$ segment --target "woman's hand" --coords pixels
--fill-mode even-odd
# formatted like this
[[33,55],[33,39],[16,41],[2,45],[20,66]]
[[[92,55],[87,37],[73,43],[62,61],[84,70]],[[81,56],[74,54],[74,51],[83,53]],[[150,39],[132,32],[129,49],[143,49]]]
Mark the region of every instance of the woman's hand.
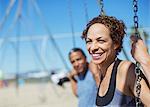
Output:
[[144,41],[142,39],[132,35],[130,38],[131,38],[132,43],[132,47],[131,52],[132,56],[137,62],[142,63],[144,62],[142,61],[144,61],[148,60],[146,59],[149,58],[148,50],[145,44],[144,45]]

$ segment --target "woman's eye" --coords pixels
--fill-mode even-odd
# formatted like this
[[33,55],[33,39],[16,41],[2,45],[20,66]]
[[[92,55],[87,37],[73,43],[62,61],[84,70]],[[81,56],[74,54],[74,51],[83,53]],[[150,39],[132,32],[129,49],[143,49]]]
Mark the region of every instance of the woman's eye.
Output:
[[91,41],[90,40],[86,40],[86,44],[90,43]]
[[104,40],[98,40],[99,43],[104,43],[106,41]]

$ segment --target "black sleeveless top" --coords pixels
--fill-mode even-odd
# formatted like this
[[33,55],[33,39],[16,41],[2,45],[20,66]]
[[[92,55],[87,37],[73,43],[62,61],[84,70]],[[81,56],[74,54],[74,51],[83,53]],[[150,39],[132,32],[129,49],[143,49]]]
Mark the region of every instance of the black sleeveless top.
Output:
[[[124,94],[118,90],[116,88],[116,78],[118,65],[120,64],[121,60],[119,59],[117,59],[114,64],[113,67],[110,80],[109,86],[107,91],[105,95],[103,96],[99,96],[99,94],[100,84],[99,86],[96,99],[96,104],[98,107],[103,106],[110,107],[114,106],[113,107],[115,106],[116,107],[135,107],[136,105],[135,98],[134,98],[130,96],[128,96]],[[143,107],[143,104],[141,104],[140,107]]]
[[121,61],[122,60],[117,59],[114,64],[111,76],[109,85],[107,93],[106,92],[105,96],[101,96],[103,97],[99,96],[99,92],[100,84],[99,86],[97,94],[96,103],[97,106],[105,106],[109,104],[112,100],[114,95],[116,84],[116,80],[117,68],[119,64]]

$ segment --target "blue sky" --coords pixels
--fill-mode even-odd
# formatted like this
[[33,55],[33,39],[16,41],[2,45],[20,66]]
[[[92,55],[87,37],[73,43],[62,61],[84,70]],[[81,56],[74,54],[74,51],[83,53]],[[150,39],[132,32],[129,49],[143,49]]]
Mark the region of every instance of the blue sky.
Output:
[[[19,72],[28,72],[36,70],[40,71],[61,68],[61,69],[65,68],[62,60],[59,55],[57,50],[50,39],[48,41],[48,35],[51,34],[55,40],[56,44],[57,44],[68,67],[71,68],[71,66],[68,57],[68,53],[73,46],[71,26],[72,26],[75,35],[75,39],[76,47],[81,47],[86,53],[88,55],[86,48],[85,43],[80,37],[85,26],[87,22],[86,21],[85,8],[87,11],[89,20],[96,16],[100,14],[100,8],[98,4],[97,0],[35,0],[40,11],[41,16],[38,15],[36,10],[34,7],[32,0],[23,0],[23,7],[21,13],[21,18],[19,23],[18,19],[15,25],[14,23],[16,13],[19,0],[16,0],[14,5],[11,10],[3,26],[0,30],[0,36],[2,41],[6,37],[10,38],[5,41],[5,42],[0,48],[0,68],[3,72],[8,73],[16,73],[19,67]],[[129,29],[133,24],[133,13],[132,0],[104,0],[104,9],[107,15],[114,16],[124,21]],[[139,3],[138,17],[139,15],[139,25],[145,28],[148,33],[150,33],[150,1],[148,0],[139,0],[138,5]],[[6,13],[6,10],[9,4],[10,0],[0,0],[0,23],[1,23]],[[130,52],[129,36],[127,36],[124,41],[124,47],[131,59]],[[19,55],[17,55],[17,59],[19,56],[19,66],[16,62],[16,49],[19,49]],[[19,46],[17,45],[16,38],[18,34],[20,38]],[[118,56],[124,59],[124,55],[122,53]],[[10,26],[13,26],[11,30]],[[90,59],[89,55],[88,57],[89,61]],[[84,3],[86,4],[86,8],[85,7]],[[71,20],[72,17],[72,24]],[[41,19],[42,16],[42,21]]]

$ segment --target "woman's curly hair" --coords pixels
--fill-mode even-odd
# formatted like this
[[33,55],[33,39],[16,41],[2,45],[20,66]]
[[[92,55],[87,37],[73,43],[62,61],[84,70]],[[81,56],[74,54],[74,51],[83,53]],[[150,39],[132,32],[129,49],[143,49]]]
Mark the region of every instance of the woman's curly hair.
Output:
[[103,24],[109,29],[111,38],[112,38],[113,42],[119,44],[119,46],[117,50],[116,49],[117,53],[117,54],[121,51],[123,40],[125,33],[126,35],[125,29],[126,31],[126,27],[123,21],[122,20],[118,20],[118,19],[112,16],[106,16],[102,15],[102,16],[100,15],[94,18],[90,21],[89,22],[86,26],[86,29],[83,31],[82,36],[83,39],[86,39],[88,31],[91,26],[96,23],[100,23]]

